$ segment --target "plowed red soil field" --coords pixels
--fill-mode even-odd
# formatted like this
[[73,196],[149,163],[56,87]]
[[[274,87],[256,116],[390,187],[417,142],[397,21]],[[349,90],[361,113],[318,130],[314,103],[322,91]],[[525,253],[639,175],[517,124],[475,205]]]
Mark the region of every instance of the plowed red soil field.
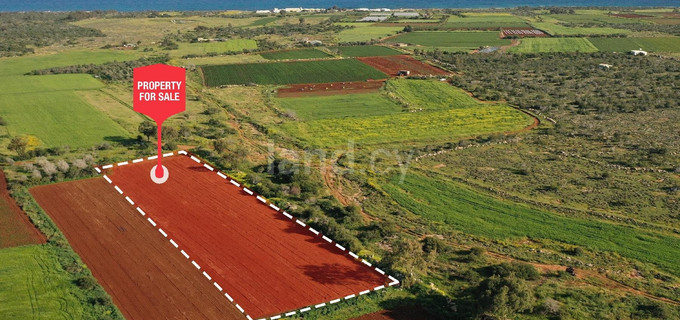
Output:
[[277,93],[278,97],[322,96],[329,95],[366,93],[377,92],[384,84],[385,80],[379,80],[377,81],[342,82],[313,84],[303,84],[291,85],[287,87],[279,89]]
[[29,191],[65,235],[71,245],[112,298],[127,320],[167,319],[214,319],[241,320],[245,317],[232,305],[165,239],[152,227],[102,178],[90,179],[35,187]]
[[324,303],[351,295],[357,295],[387,284],[389,280],[370,267],[350,257],[346,252],[311,232],[307,227],[269,207],[240,187],[235,186],[212,171],[188,157],[179,155],[164,159],[163,163],[169,170],[169,181],[158,186],[149,179],[149,172],[155,163],[151,161],[115,167],[104,172],[112,182],[109,188],[119,187],[122,197],[126,196],[144,211],[153,224],[167,232],[167,237],[175,240],[188,257],[184,264],[195,263],[210,281],[202,280],[206,283],[214,283],[221,288],[249,315],[255,319],[274,315]]
[[14,199],[9,196],[6,180],[3,170],[0,170],[0,248],[4,248],[32,244],[41,244],[46,242],[46,238],[30,221],[27,215],[19,208]]
[[359,57],[358,60],[387,74],[392,76],[396,76],[400,70],[407,70],[411,72],[411,75],[445,75],[449,72],[422,62],[408,55],[395,55],[393,56],[369,57]]

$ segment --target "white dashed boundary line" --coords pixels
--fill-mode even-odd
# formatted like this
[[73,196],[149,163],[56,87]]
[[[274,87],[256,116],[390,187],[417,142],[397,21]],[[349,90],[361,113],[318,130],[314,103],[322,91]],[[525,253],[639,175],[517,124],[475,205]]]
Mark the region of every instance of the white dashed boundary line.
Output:
[[[207,169],[215,173],[220,177],[249,195],[255,196],[257,200],[275,211],[280,213],[293,222],[306,229],[316,237],[320,236],[325,241],[332,244],[333,240],[322,234],[318,231],[307,225],[303,221],[296,219],[290,214],[284,211],[263,197],[256,194],[227,175],[217,170],[208,164],[203,162],[196,157],[183,150],[179,150],[176,154],[188,156],[194,161],[201,164]],[[218,291],[223,292],[225,297],[249,320],[254,320],[245,311],[223,288],[217,281],[213,282],[211,276],[204,270],[202,274]],[[336,242],[335,247],[351,257],[354,260],[374,269],[379,274],[385,276],[385,272],[377,267],[373,267],[371,263],[361,258],[357,255]],[[312,310],[312,306],[308,306],[297,310],[294,310],[267,318],[261,318],[257,320],[275,320],[285,317],[293,316],[299,312],[300,314]],[[359,296],[367,294],[373,291],[377,291],[400,284],[399,280],[387,274],[387,276],[391,282],[387,286],[383,285],[367,290],[362,291],[358,293]],[[316,309],[345,300],[351,299],[357,297],[357,294],[351,294],[343,298],[339,298],[323,303],[314,305],[313,308]],[[157,227],[157,223],[148,216],[147,220],[165,239],[169,236],[167,232],[161,228]],[[190,255],[183,249],[179,249],[180,245],[173,239],[169,237],[169,241],[173,247],[180,250],[180,253],[189,261]],[[147,215],[140,207],[136,206],[134,201],[128,196],[124,196],[124,199],[138,211],[143,216]],[[111,179],[104,173],[103,177],[119,194],[123,195],[125,193],[119,187],[113,184]],[[113,168],[115,164],[109,164],[101,167],[94,167],[99,174],[104,170]],[[201,268],[197,262],[191,259],[191,263],[199,272]],[[130,161],[134,164],[144,161],[144,158],[140,158]],[[123,166],[130,163],[127,161],[116,163],[117,166]],[[175,155],[174,151],[161,156],[166,157]],[[159,156],[152,156],[145,158],[148,160],[155,160]]]

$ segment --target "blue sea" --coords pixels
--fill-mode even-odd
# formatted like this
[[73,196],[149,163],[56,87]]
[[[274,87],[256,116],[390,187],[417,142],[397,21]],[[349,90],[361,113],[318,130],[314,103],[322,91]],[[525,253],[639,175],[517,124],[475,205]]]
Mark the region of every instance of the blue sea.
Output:
[[401,0],[346,0],[342,1],[334,0],[195,0],[113,0],[109,1],[83,0],[0,0],[0,11],[62,11],[85,10],[116,10],[120,11],[167,10],[199,11],[204,10],[250,10],[292,7],[319,8],[328,8],[336,5],[342,8],[425,8],[502,8],[522,6],[623,6],[631,7],[640,6],[680,6],[680,1],[676,0],[548,0],[541,1],[531,0],[499,0],[495,1],[485,0],[429,0],[425,1]]

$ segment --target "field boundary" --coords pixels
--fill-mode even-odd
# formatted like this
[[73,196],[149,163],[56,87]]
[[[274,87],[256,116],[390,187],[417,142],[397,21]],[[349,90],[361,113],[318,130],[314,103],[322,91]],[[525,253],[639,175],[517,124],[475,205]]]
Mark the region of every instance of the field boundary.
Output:
[[[230,184],[240,189],[249,195],[255,197],[260,203],[281,214],[290,220],[290,222],[301,226],[313,234],[314,237],[320,237],[325,241],[331,244],[335,243],[335,247],[345,254],[350,256],[354,261],[359,262],[371,268],[382,276],[386,276],[391,282],[386,285],[382,285],[353,294],[347,296],[341,297],[322,303],[288,311],[277,315],[257,319],[260,320],[274,320],[307,312],[313,309],[318,309],[323,307],[370,293],[372,291],[377,291],[400,284],[400,281],[379,268],[374,266],[368,261],[359,257],[359,256],[292,215],[281,209],[260,195],[254,192],[239,182],[208,164],[207,161],[200,159],[195,155],[183,150],[178,151],[166,153],[162,155],[163,158],[177,155],[182,155],[188,157],[195,162],[201,164],[207,169],[215,173]],[[134,164],[145,161],[155,160],[159,157],[156,155],[132,160],[109,164],[95,167],[95,169],[131,206],[133,206],[142,217],[146,217],[146,221],[154,228],[176,248],[188,260],[190,260],[192,265],[219,291],[249,320],[254,320],[226,291],[217,281],[213,281],[212,277],[205,271],[201,271],[200,265],[195,261],[191,259],[189,254],[184,249],[180,249],[179,243],[175,240],[164,230],[141,208],[115,184],[112,181],[104,172],[105,170],[130,164]]]

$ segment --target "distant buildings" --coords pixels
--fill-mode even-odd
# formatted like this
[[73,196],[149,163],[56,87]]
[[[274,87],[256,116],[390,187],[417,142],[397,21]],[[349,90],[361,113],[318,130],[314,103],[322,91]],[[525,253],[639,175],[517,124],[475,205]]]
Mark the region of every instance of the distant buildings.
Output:
[[[258,14],[270,14],[272,13],[277,14],[283,11],[286,12],[296,13],[303,12],[323,12],[328,9],[314,8],[306,8],[298,7],[296,8],[274,8],[271,10],[256,10],[255,13]],[[355,9],[348,9],[348,11],[369,12],[389,12],[392,10],[388,8],[357,8]]]
[[388,9],[373,9],[359,8],[354,11],[363,11],[380,12],[378,13],[372,13],[368,16],[355,21],[360,22],[381,22],[386,20],[391,17],[400,18],[405,18],[409,19],[414,18],[419,18],[420,14],[417,12],[398,12],[390,13]]
[[612,67],[614,66],[610,64],[608,64],[602,63],[598,65],[599,68],[604,70],[608,70]]
[[396,12],[392,14],[394,17],[403,18],[416,18],[420,17],[420,14],[417,12]]
[[390,17],[388,16],[368,16],[361,19],[357,20],[357,22],[381,22],[386,20]]

